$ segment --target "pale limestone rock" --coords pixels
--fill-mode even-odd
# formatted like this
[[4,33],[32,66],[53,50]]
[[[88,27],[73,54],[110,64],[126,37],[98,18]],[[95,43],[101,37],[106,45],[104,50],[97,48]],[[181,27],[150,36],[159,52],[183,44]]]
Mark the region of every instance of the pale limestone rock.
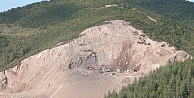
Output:
[[[128,22],[121,20],[112,20],[103,25],[89,28],[82,32],[79,37],[66,44],[59,44],[55,47],[51,49],[48,49],[38,54],[25,59],[17,66],[4,71],[5,72],[0,72],[0,83],[1,91],[7,92],[11,92],[17,96],[21,95],[26,97],[39,96],[43,95],[46,97],[55,96],[56,91],[60,91],[63,86],[67,85],[69,84],[63,84],[70,81],[72,82],[81,81],[88,83],[83,77],[80,77],[72,73],[78,69],[77,71],[84,74],[83,71],[86,67],[91,67],[94,69],[99,69],[102,65],[106,65],[110,68],[116,71],[118,66],[126,70],[136,70],[142,73],[147,73],[167,64],[170,60],[172,62],[176,60],[179,61],[183,61],[190,57],[186,52],[182,51],[177,51],[174,47],[170,47],[168,43],[164,42],[159,42],[153,41],[146,36],[141,30],[138,30],[131,26],[130,27]],[[110,90],[115,89],[119,85],[118,89],[123,86],[122,81],[123,78],[115,80],[118,81],[113,84],[104,84],[111,82],[109,79],[105,80],[107,82],[95,82],[95,85],[91,85],[96,89],[91,89],[91,87],[86,87],[89,91],[87,96],[83,96],[90,98],[94,95],[98,98]],[[98,89],[97,95],[93,94]],[[74,93],[78,96],[81,92]],[[71,96],[67,94],[68,98]],[[62,98],[61,96],[56,98]],[[102,81],[100,79],[97,81]],[[89,97],[90,93],[92,95]]]

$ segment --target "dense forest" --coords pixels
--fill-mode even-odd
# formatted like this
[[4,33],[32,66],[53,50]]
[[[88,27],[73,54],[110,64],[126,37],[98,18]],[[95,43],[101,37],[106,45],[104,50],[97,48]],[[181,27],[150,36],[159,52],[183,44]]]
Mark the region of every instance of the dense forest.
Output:
[[132,84],[122,88],[122,89],[118,94],[114,91],[108,94],[105,98],[193,98],[194,94],[194,60],[188,60],[183,63],[184,62],[178,62],[172,63],[167,66],[160,68],[153,72],[143,78],[140,78],[139,80]]
[[[194,9],[194,4],[188,1],[184,0],[139,0],[142,2],[136,2],[134,3],[143,8],[147,8],[149,10],[153,11],[157,13],[168,17],[174,20],[178,21],[183,22],[189,26],[193,26],[194,20],[194,14],[193,7]],[[135,0],[128,0],[133,2]]]
[[[0,13],[0,71],[18,64],[22,60],[43,50],[54,47],[57,43],[61,42],[65,43],[72,39],[77,38],[82,31],[89,27],[102,24],[107,20],[120,19],[130,21],[131,25],[143,31],[151,38],[158,41],[165,41],[176,47],[177,50],[181,49],[184,50],[192,55],[194,54],[194,25],[193,21],[194,17],[193,8],[194,4],[184,0],[52,0],[48,1],[44,1],[12,9],[8,11]],[[141,79],[137,82],[122,89],[122,90],[118,95],[115,91],[105,97],[111,98],[118,97],[123,98],[140,97],[147,96],[147,98],[151,97],[155,98],[160,97],[162,98],[167,96],[172,97],[179,97],[177,96],[186,97],[193,96],[193,84],[194,60],[188,60],[183,63],[178,62],[170,64],[166,67],[157,70],[146,77]],[[117,7],[103,8],[107,4],[117,4]],[[150,17],[156,20],[156,21],[149,20]]]

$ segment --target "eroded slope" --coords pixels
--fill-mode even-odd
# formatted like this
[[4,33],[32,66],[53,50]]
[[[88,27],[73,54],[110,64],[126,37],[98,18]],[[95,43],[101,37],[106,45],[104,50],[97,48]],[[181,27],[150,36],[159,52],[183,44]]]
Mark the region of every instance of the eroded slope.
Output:
[[[153,41],[146,36],[141,30],[138,30],[131,26],[130,27],[128,22],[121,20],[114,20],[112,21],[106,21],[104,25],[94,27],[87,29],[81,33],[79,38],[75,39],[70,42],[65,44],[61,43],[58,46],[51,49],[48,49],[38,54],[25,59],[19,64],[13,68],[4,71],[0,73],[1,85],[0,83],[1,91],[0,96],[5,97],[15,96],[18,97],[32,97],[49,98],[47,97],[56,98],[63,98],[64,96],[68,98],[97,98],[102,97],[110,90],[116,89],[117,91],[121,89],[121,87],[133,81],[134,77],[138,77],[148,73],[153,70],[161,66],[165,66],[168,62],[179,61],[183,61],[188,58],[189,58],[189,54],[183,51],[178,51],[167,43],[165,42],[159,42]],[[119,68],[123,72],[129,72],[126,74],[116,73],[117,75],[110,76],[105,72],[103,71],[104,67],[117,72]]]

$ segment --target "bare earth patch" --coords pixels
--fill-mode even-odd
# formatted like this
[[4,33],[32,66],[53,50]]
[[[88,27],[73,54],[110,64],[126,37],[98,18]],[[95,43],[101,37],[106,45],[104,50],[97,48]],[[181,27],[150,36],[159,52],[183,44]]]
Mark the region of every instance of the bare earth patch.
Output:
[[66,44],[60,44],[55,47],[51,49],[48,49],[38,54],[25,59],[19,64],[13,68],[8,69],[0,73],[0,98],[10,98],[11,96],[15,98],[83,98],[101,98],[110,91],[114,90],[119,91],[122,87],[127,85],[128,83],[132,83],[136,78],[147,75],[151,71],[155,70],[155,69],[165,65],[169,62],[179,61],[183,61],[189,58],[191,56],[182,50],[178,51],[167,43],[165,42],[157,42],[150,39],[140,30],[135,29],[134,27],[130,26],[130,23],[123,20],[113,20],[111,21],[106,21],[106,24],[99,26],[92,27],[87,29],[81,33],[79,38],[75,39],[70,42]]

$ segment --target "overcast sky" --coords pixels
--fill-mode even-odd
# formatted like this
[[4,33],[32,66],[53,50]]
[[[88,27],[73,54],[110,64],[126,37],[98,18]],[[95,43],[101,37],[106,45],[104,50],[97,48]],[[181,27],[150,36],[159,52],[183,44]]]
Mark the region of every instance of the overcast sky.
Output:
[[[0,0],[0,12],[6,11],[12,8],[15,8],[23,6],[29,4],[36,2],[39,2],[43,0]],[[194,2],[194,0],[187,0],[193,2]]]

